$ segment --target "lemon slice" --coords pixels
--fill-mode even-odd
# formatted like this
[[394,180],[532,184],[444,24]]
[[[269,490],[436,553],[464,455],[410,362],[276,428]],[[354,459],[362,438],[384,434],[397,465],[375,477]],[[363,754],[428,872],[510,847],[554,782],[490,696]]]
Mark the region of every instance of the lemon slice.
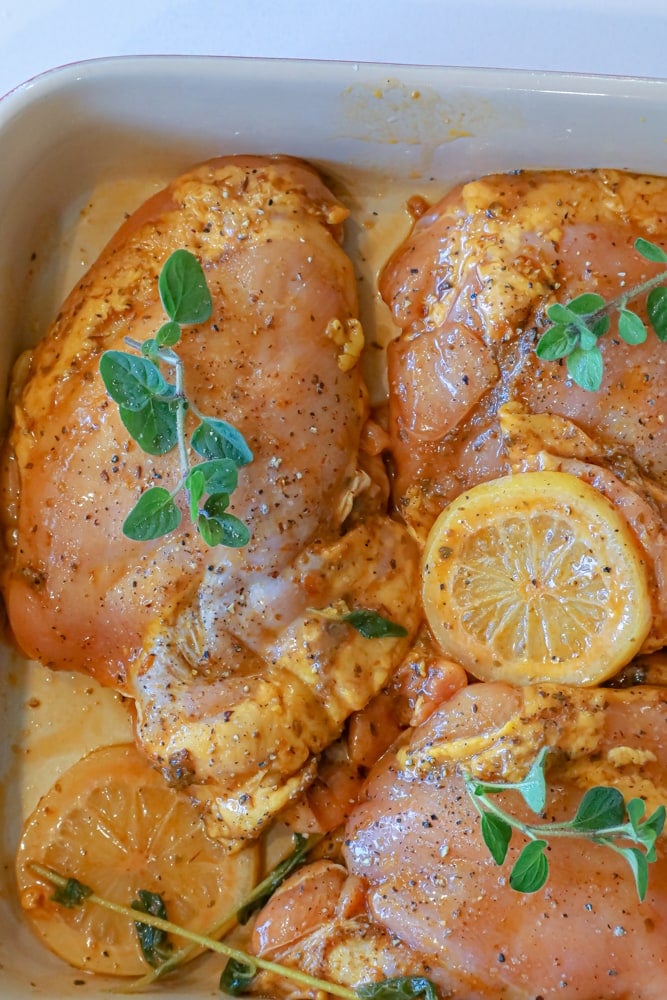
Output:
[[[53,887],[35,875],[30,866],[33,861],[77,879],[107,898],[130,906],[141,888],[161,895],[170,919],[191,930],[205,931],[234,906],[242,902],[256,882],[258,857],[254,847],[233,855],[206,835],[194,805],[184,794],[170,788],[133,745],[116,745],[93,751],[68,770],[43,797],[26,823],[17,856],[16,869],[21,902],[29,922],[48,948],[75,967],[106,974],[138,976],[150,969],[141,952],[134,922],[91,903],[69,909],[52,901]],[[185,942],[174,939],[176,949]]]
[[563,472],[532,472],[505,477],[478,485],[459,497],[440,514],[426,541],[423,569],[423,599],[426,616],[434,636],[445,655],[457,660],[478,679],[522,684],[550,681],[567,684],[594,685],[612,676],[638,652],[652,624],[647,573],[640,548],[625,519],[600,492],[577,477]]

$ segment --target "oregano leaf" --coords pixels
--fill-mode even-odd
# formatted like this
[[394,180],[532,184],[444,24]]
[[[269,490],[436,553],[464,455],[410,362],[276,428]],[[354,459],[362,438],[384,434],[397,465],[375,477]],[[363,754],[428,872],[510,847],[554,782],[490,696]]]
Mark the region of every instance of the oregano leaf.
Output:
[[657,245],[641,237],[635,240],[634,247],[637,252],[646,260],[656,263],[667,263],[667,252]]
[[667,341],[667,287],[661,286],[651,290],[648,295],[647,300],[647,314],[652,327],[658,338],[663,342]]
[[542,360],[553,361],[567,356],[577,346],[578,340],[577,335],[568,328],[559,324],[549,328],[540,338],[535,348],[537,356]]
[[639,798],[634,798],[627,802],[626,807],[628,818],[635,833],[637,833],[645,811],[645,804],[643,800]]
[[[173,947],[167,936],[166,932],[151,925],[138,921],[135,926],[143,956],[152,967],[156,968],[164,962],[171,954]],[[131,903],[132,909],[168,920],[166,907],[162,898],[159,894],[141,889],[137,892],[139,899]]]
[[188,474],[185,481],[185,486],[189,494],[191,520],[196,521],[199,513],[199,504],[204,494],[206,487],[206,481],[203,473],[198,467],[194,467]]
[[395,977],[375,982],[363,983],[356,987],[354,991],[361,1000],[415,1000],[419,997],[423,997],[427,1000],[438,1000],[438,995],[434,984],[428,979],[422,976],[414,976],[410,977]]
[[66,880],[65,886],[57,886],[52,894],[51,899],[61,905],[71,909],[79,906],[92,894],[93,890],[76,878],[71,877]]
[[169,492],[162,487],[154,486],[142,493],[136,505],[128,515],[123,526],[123,531],[126,536],[134,540],[141,541],[151,540],[165,535],[176,529],[179,525],[181,520],[181,513]]
[[603,360],[599,348],[595,347],[585,351],[580,348],[576,348],[567,356],[567,364],[568,372],[576,384],[588,391],[597,391],[601,385],[603,373]]
[[537,814],[541,814],[545,807],[547,790],[544,770],[546,761],[549,751],[548,747],[542,747],[525,777],[516,787],[531,810]]
[[607,315],[603,315],[591,324],[590,329],[597,339],[599,339],[608,331],[611,324],[610,317]]
[[607,843],[607,846],[612,846],[614,850],[624,858],[630,867],[634,877],[638,897],[640,902],[644,900],[648,889],[648,861],[646,856],[638,849],[634,847],[625,847],[614,845]]
[[626,308],[621,308],[619,312],[618,326],[620,338],[630,345],[636,345],[644,342],[647,337],[647,330],[641,318],[634,312]]
[[594,831],[616,826],[622,825],[625,818],[625,803],[621,792],[615,787],[598,786],[588,790],[582,798],[571,824],[574,829],[581,831]]
[[204,477],[206,491],[210,493],[224,493],[231,494],[236,488],[238,484],[238,471],[237,466],[230,458],[199,462],[195,467]]
[[568,309],[580,315],[590,315],[605,307],[605,301],[603,297],[596,293],[583,293],[568,302]]
[[571,311],[569,307],[560,303],[552,303],[546,310],[548,318],[555,323],[567,326],[576,321],[577,317],[576,311]]
[[212,301],[201,264],[193,254],[186,250],[178,249],[172,253],[163,266],[158,281],[158,287],[162,304],[170,320],[182,325],[202,323],[209,319],[212,311]]
[[403,637],[408,635],[407,630],[402,626],[384,617],[380,613],[370,609],[356,609],[340,616],[339,621],[350,625],[365,638]]
[[497,865],[502,865],[505,860],[512,834],[512,828],[507,821],[491,812],[484,812],[481,817],[481,829],[483,840]]
[[99,362],[100,371],[105,387],[112,399],[126,410],[140,411],[157,397],[173,396],[175,390],[166,381],[154,363],[146,357],[133,355],[119,351],[111,350],[103,353]]
[[173,347],[178,343],[181,337],[181,329],[179,323],[172,320],[162,325],[155,336],[155,342],[158,347]]
[[253,459],[253,455],[240,431],[232,425],[223,420],[212,418],[204,418],[191,436],[191,445],[194,451],[207,460],[230,459],[238,466],[248,465]]
[[249,958],[243,961],[231,957],[226,963],[219,980],[219,990],[232,996],[238,996],[247,993],[257,973],[257,967]]
[[174,448],[178,440],[177,413],[178,402],[152,399],[142,409],[137,411],[119,407],[119,414],[123,424],[132,438],[138,443],[144,452],[153,455],[164,455]]
[[226,512],[212,515],[205,510],[209,502],[198,516],[197,525],[204,541],[210,546],[223,545],[234,548],[244,547],[250,539],[250,533],[248,528],[240,519]]
[[532,893],[538,891],[547,881],[549,870],[548,860],[544,852],[547,846],[547,842],[543,840],[533,840],[526,845],[519,855],[512,869],[510,876],[510,886],[516,891],[523,893]]

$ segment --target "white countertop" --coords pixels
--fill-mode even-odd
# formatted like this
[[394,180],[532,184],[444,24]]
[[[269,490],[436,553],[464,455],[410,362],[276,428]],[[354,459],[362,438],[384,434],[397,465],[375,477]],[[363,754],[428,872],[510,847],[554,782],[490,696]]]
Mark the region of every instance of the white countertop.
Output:
[[0,95],[33,76],[64,63],[105,56],[144,54],[188,54],[309,58],[568,71],[586,73],[657,77],[667,77],[667,0],[526,0],[294,0],[116,0],[104,4],[99,0],[0,0]]

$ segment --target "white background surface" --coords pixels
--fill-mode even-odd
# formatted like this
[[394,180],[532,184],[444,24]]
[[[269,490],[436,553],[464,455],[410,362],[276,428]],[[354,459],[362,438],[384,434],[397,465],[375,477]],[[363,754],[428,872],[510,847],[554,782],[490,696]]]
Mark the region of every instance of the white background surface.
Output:
[[103,0],[0,0],[0,95],[40,72],[65,63],[102,56],[167,53],[309,58],[553,70],[667,78],[667,0],[359,0]]

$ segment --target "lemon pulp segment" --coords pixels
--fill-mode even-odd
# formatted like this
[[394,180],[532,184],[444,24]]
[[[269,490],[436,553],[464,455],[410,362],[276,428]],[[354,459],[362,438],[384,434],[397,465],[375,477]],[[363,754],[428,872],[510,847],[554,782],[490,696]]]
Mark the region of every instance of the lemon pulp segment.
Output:
[[532,472],[513,475],[483,483],[462,494],[439,515],[426,542],[423,567],[423,598],[426,617],[442,652],[455,658],[478,679],[524,684],[545,681],[589,685],[608,679],[638,652],[651,627],[649,583],[641,549],[625,519],[601,493],[576,476],[560,472]]

